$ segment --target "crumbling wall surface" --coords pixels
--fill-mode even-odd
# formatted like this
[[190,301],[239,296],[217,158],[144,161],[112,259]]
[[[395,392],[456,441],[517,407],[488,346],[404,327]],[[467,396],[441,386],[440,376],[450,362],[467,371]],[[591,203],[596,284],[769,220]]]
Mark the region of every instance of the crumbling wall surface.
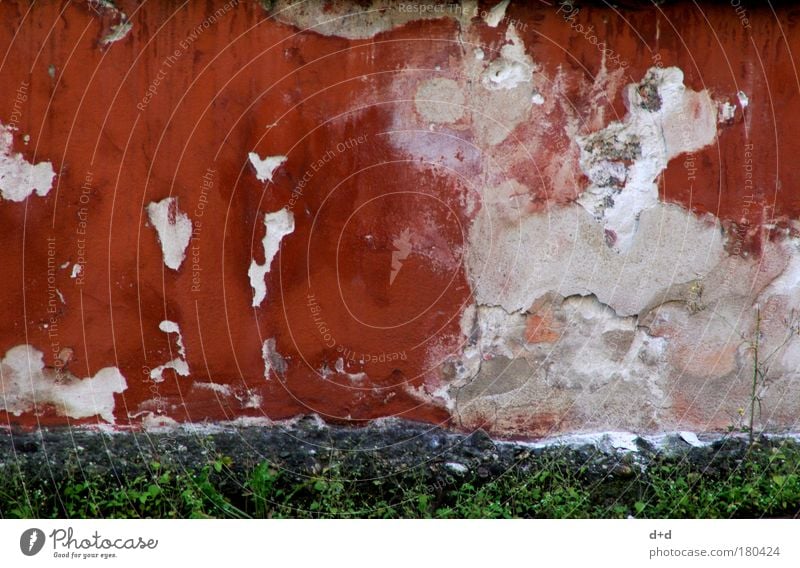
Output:
[[795,156],[800,152],[800,83],[794,61],[800,50],[797,10],[789,4],[745,6],[741,2],[632,4],[618,8],[595,2],[516,2],[406,3],[385,1],[173,3],[93,0],[87,2],[1,3],[0,246],[4,274],[0,288],[0,422],[13,427],[108,424],[120,430],[202,422],[260,424],[314,414],[326,422],[358,425],[392,416],[467,431],[481,427],[497,437],[535,438],[594,431],[724,431],[752,426],[773,431],[795,431],[800,410],[800,340],[797,336],[800,274],[800,196]]

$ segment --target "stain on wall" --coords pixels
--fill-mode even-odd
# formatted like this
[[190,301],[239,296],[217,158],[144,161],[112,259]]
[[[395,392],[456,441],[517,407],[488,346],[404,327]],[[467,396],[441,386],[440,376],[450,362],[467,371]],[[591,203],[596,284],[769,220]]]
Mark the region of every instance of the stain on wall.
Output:
[[0,107],[0,239],[4,277],[0,283],[0,420],[10,426],[113,424],[118,429],[223,421],[266,423],[314,414],[331,423],[362,424],[378,419],[401,418],[466,430],[482,427],[498,437],[534,438],[590,431],[721,431],[746,424],[753,399],[759,402],[755,424],[773,431],[796,430],[800,396],[800,340],[797,336],[800,274],[799,197],[793,157],[798,151],[800,85],[793,58],[800,48],[796,8],[679,2],[613,8],[595,2],[474,2],[443,4],[333,1],[293,5],[289,2],[169,3],[91,0],[87,2],[0,3],[3,95]]

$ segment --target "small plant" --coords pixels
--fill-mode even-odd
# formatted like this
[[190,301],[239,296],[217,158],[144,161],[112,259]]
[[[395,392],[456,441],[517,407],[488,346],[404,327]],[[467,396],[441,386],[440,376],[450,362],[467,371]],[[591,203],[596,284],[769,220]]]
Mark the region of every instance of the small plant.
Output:
[[455,475],[428,465],[382,476],[345,467],[337,460],[310,477],[291,473],[265,461],[246,471],[232,469],[232,462],[223,456],[188,469],[179,464],[158,462],[139,464],[141,473],[122,478],[100,470],[65,469],[64,479],[42,478],[37,470],[26,474],[7,465],[0,469],[0,517],[21,518],[345,518],[679,518],[800,517],[800,445],[790,441],[739,446],[732,453],[723,446],[693,459],[653,456],[644,469],[622,456],[598,461],[567,449],[554,449],[526,458],[496,474],[472,472]]
[[748,423],[745,429],[748,435],[748,443],[752,446],[756,439],[755,432],[756,410],[760,418],[762,412],[763,392],[766,390],[771,361],[789,342],[797,331],[795,319],[793,311],[787,323],[788,333],[784,339],[772,352],[765,356],[761,354],[762,332],[762,321],[761,308],[757,304],[756,311],[755,332],[749,343],[749,347],[753,355],[753,363],[748,418]]

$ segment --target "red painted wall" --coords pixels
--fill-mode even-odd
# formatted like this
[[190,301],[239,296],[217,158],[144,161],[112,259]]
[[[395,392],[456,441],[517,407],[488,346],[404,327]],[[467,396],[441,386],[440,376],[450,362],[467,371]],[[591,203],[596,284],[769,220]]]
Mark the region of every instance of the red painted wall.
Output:
[[[585,421],[562,402],[518,408],[505,422],[485,413],[461,419],[450,403],[448,361],[465,347],[461,319],[474,291],[465,263],[471,222],[486,205],[482,183],[496,168],[525,187],[524,215],[540,215],[574,203],[590,182],[579,164],[579,150],[565,127],[572,120],[578,133],[591,133],[627,115],[624,85],[641,81],[650,67],[679,67],[687,88],[738,107],[731,120],[718,123],[715,141],[694,153],[688,168],[683,157],[674,158],[658,180],[659,199],[698,215],[709,213],[729,235],[727,253],[749,259],[762,257],[765,241],[783,238],[800,211],[795,158],[800,149],[797,9],[787,7],[750,9],[745,24],[729,4],[695,6],[684,2],[620,12],[604,7],[512,3],[496,28],[478,17],[415,20],[374,33],[356,26],[330,36],[292,26],[291,19],[246,1],[237,5],[119,1],[119,12],[96,4],[7,2],[0,5],[1,124],[15,126],[12,151],[30,163],[51,162],[55,175],[50,192],[20,201],[0,200],[0,246],[4,276],[0,284],[0,356],[21,344],[40,350],[54,385],[87,379],[107,367],[118,367],[127,388],[114,393],[113,419],[118,428],[164,419],[195,422],[255,417],[279,420],[313,412],[331,422],[358,423],[386,416],[468,428],[482,425],[501,435],[533,436],[626,424]],[[507,44],[511,24],[536,69],[533,81],[545,101],[539,114],[512,120],[498,98],[477,110],[509,127],[502,143],[488,144],[474,115],[428,126],[414,101],[420,81],[448,77],[466,89],[469,62],[479,47],[490,61]],[[193,234],[179,271],[168,268],[146,206],[171,196],[192,223]],[[267,298],[255,309],[247,267],[264,261],[265,213],[291,208],[295,229],[283,239],[266,278]],[[59,395],[45,394],[33,410],[0,413],[0,422],[23,426],[108,422],[59,407]],[[728,419],[712,416],[713,393],[705,393],[691,411],[676,402],[646,428],[720,429]],[[151,379],[150,370],[182,356],[176,335],[158,329],[164,319],[179,324],[189,375],[165,369],[162,383]],[[258,180],[248,152],[287,157],[268,184]],[[263,343],[272,337],[276,353],[266,379]],[[118,42],[101,42],[125,20],[133,26]],[[605,58],[591,39],[594,32],[611,46]],[[3,379],[7,387],[20,377],[6,364]],[[405,230],[411,253],[403,255],[397,244]],[[532,343],[542,315],[533,310]],[[790,410],[780,425],[791,428]],[[338,4],[321,13],[340,14]],[[83,271],[71,279],[76,261]],[[746,109],[736,95],[746,93]]]

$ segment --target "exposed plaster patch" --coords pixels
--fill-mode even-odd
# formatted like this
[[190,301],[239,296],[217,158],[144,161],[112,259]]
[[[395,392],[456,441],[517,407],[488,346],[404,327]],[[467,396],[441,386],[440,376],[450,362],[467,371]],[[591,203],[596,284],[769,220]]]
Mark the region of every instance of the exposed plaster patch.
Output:
[[132,23],[126,20],[124,20],[119,23],[111,26],[109,33],[101,39],[101,44],[108,45],[119,41],[125,38],[132,29]]
[[466,105],[472,109],[472,126],[479,144],[483,147],[494,146],[505,140],[512,131],[530,117],[532,107],[539,106],[540,98],[544,103],[543,90],[546,86],[544,78],[535,75],[539,68],[526,52],[524,44],[513,25],[509,25],[505,35],[506,44],[501,47],[500,52],[478,58],[464,58],[463,67],[463,74],[467,80],[466,97]]
[[265,261],[263,265],[252,260],[248,271],[248,275],[253,292],[253,307],[259,307],[267,295],[267,289],[265,279],[270,270],[272,262],[278,251],[283,238],[294,231],[294,217],[292,212],[285,208],[274,212],[265,214],[264,223],[267,231],[262,241]]
[[83,269],[81,264],[75,263],[77,264],[74,264],[71,271],[70,278],[73,279],[77,278],[81,274]]
[[163,372],[168,369],[173,369],[179,376],[189,376],[190,372],[188,364],[186,360],[186,353],[180,329],[177,323],[167,320],[163,320],[159,325],[159,329],[164,333],[177,335],[176,342],[178,349],[178,356],[170,361],[151,370],[150,377],[154,382],[160,382],[164,381]]
[[593,294],[621,316],[634,315],[666,301],[683,299],[688,293],[686,284],[706,276],[725,256],[723,238],[719,224],[713,217],[699,218],[679,206],[657,203],[640,214],[639,230],[634,236],[627,255],[618,255],[607,247],[603,227],[594,222],[589,214],[579,206],[556,207],[545,214],[526,215],[510,222],[504,220],[495,207],[483,207],[470,227],[466,260],[467,272],[478,304],[500,306],[509,313],[527,309],[539,298],[550,292],[565,296]]
[[180,424],[175,420],[167,416],[156,414],[152,412],[147,412],[141,420],[141,425],[144,430],[150,432],[162,432],[175,430],[180,428]]
[[736,106],[726,101],[719,104],[719,108],[718,123],[726,123],[731,122],[735,118]]
[[351,373],[347,372],[345,366],[345,362],[343,358],[339,357],[336,361],[334,366],[336,373],[343,375],[347,378],[352,382],[359,382],[364,380],[368,377],[365,372]]
[[118,22],[110,27],[108,33],[103,36],[99,42],[103,45],[109,45],[125,38],[131,32],[133,25],[129,20],[127,14],[122,11],[112,2],[108,0],[89,0],[89,4],[97,8],[105,11],[118,18]]
[[21,153],[13,153],[13,128],[0,124],[0,197],[5,200],[17,202],[23,201],[29,196],[34,193],[39,196],[46,196],[51,189],[55,174],[51,162],[40,162],[34,165],[26,161]]
[[484,16],[485,23],[490,27],[495,28],[503,19],[510,0],[502,0],[488,11]]
[[525,52],[525,47],[513,25],[510,25],[506,33],[506,44],[500,49],[500,57],[491,62],[482,74],[482,83],[488,90],[508,90],[517,88],[520,84],[530,82],[532,74],[536,69],[531,59]]
[[747,108],[749,104],[749,99],[747,95],[742,91],[738,91],[737,96],[738,99],[741,106],[743,110]]
[[683,81],[683,72],[676,67],[664,68],[650,68],[640,84],[629,84],[626,89],[628,113],[623,121],[615,121],[600,131],[574,138],[581,149],[580,166],[592,183],[577,201],[604,224],[609,245],[617,252],[624,252],[630,249],[641,212],[658,203],[657,179],[671,159],[683,153],[696,151],[713,142],[716,136],[717,109],[707,91],[695,92],[685,88]]
[[185,258],[185,252],[192,236],[192,223],[188,216],[178,209],[178,197],[169,197],[157,202],[152,202],[147,207],[148,217],[151,224],[155,227],[162,250],[164,264],[171,269],[177,271],[180,267]]
[[456,81],[444,78],[433,78],[421,83],[416,92],[415,99],[416,110],[425,121],[436,123],[453,123],[461,119],[464,114],[465,97],[460,87]]
[[236,396],[237,400],[239,400],[242,404],[242,409],[253,409],[262,408],[263,400],[261,396],[248,390],[245,396]]
[[276,169],[286,162],[288,158],[285,156],[268,156],[262,159],[254,152],[250,152],[248,156],[251,163],[255,169],[257,179],[262,182],[272,182],[274,173]]
[[45,367],[43,353],[28,345],[20,345],[9,350],[0,362],[0,409],[16,416],[32,411],[40,412],[43,406],[53,406],[59,414],[75,419],[99,416],[108,423],[114,423],[115,394],[127,390],[127,383],[117,367],[107,367],[100,370],[92,377],[80,379],[68,372]]
[[[574,413],[591,414],[595,392],[618,385],[638,385],[628,394],[640,408],[637,416],[629,416],[619,409],[607,409],[610,421],[619,420],[622,424],[642,426],[652,417],[657,402],[665,397],[659,384],[664,368],[663,339],[651,337],[637,326],[636,318],[619,316],[592,296],[576,296],[564,298],[552,295],[523,313],[506,313],[499,307],[477,306],[472,330],[466,329],[468,345],[460,359],[454,362],[454,374],[450,382],[450,394],[456,401],[455,411],[464,425],[473,426],[489,414],[502,424],[514,423],[520,414],[534,413],[525,406],[549,397],[553,408],[559,408],[559,398]],[[550,329],[537,331],[540,339],[531,344],[531,330],[526,321],[546,313],[551,314],[536,323]]]
[[478,13],[477,0],[462,0],[460,4],[427,4],[399,3],[394,0],[371,0],[368,4],[352,2],[296,2],[296,0],[278,0],[273,2],[270,11],[271,15],[278,21],[327,36],[335,36],[351,39],[366,39],[413,21],[448,18],[458,21],[464,28]]

